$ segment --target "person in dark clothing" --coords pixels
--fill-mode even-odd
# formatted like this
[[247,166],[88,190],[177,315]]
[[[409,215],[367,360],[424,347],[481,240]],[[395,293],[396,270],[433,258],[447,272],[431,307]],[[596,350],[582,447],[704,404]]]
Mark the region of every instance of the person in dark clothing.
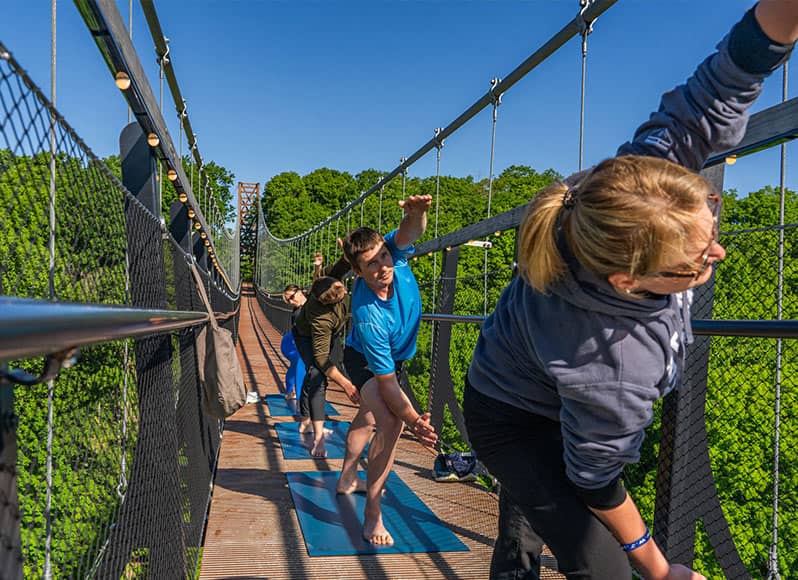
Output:
[[349,398],[355,403],[359,402],[358,391],[348,378],[341,372],[331,357],[336,341],[339,341],[351,314],[349,295],[340,279],[349,271],[349,265],[344,260],[340,260],[326,269],[321,270],[321,255],[317,254],[315,275],[319,276],[311,287],[310,295],[295,323],[292,331],[297,348],[307,368],[300,401],[301,423],[299,427],[300,433],[313,433],[313,443],[310,451],[312,456],[318,458],[326,457],[324,424],[327,383],[330,379],[341,386]]
[[[301,386],[305,376],[306,368],[296,348],[292,333],[289,329],[281,340],[281,353],[289,360],[289,365],[285,375],[285,398],[289,400],[298,399],[301,395]],[[292,329],[300,310],[306,301],[306,296],[299,286],[290,283],[283,291],[283,301],[294,307],[291,316]]]
[[798,36],[798,3],[793,0],[761,0],[729,33],[686,83],[663,95],[659,109],[637,131],[633,140],[619,147],[618,156],[542,191],[532,200],[518,237],[520,275],[506,287],[495,309],[482,326],[468,374],[464,397],[464,413],[470,440],[481,461],[501,483],[499,533],[490,570],[492,579],[539,578],[541,546],[545,543],[556,556],[560,572],[570,579],[631,579],[633,566],[646,579],[704,578],[681,564],[667,562],[621,481],[624,465],[638,461],[645,428],[652,423],[654,402],[682,383],[685,345],[691,341],[689,314],[690,289],[710,280],[714,264],[725,257],[725,250],[718,242],[720,196],[698,173],[711,151],[735,145],[745,133],[748,109],[760,93],[764,79],[787,59]]

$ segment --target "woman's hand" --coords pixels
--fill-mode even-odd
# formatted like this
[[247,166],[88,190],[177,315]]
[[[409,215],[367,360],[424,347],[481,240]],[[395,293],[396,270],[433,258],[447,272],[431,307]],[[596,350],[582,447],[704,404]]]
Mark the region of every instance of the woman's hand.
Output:
[[359,392],[352,382],[347,382],[347,384],[343,384],[341,385],[345,393],[352,403],[360,404],[360,396]]

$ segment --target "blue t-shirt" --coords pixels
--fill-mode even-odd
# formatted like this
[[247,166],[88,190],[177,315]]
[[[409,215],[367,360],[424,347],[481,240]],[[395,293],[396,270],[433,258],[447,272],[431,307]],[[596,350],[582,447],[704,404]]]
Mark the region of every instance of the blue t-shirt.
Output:
[[385,243],[394,261],[393,296],[386,301],[377,297],[361,278],[357,278],[354,283],[351,300],[353,327],[346,344],[364,355],[372,371],[376,375],[395,373],[395,362],[409,359],[415,354],[417,337],[421,319],[421,298],[417,282],[407,260],[416,251],[413,246],[400,250],[395,243],[396,229],[385,236]]

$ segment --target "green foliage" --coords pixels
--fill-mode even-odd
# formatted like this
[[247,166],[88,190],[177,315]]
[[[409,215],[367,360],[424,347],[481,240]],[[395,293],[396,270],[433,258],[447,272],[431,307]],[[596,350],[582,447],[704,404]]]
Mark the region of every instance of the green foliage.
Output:
[[[63,301],[127,305],[125,262],[126,237],[123,193],[115,188],[102,167],[95,162],[59,153],[51,163],[49,154],[14,156],[8,149],[0,152],[0,294],[50,299],[50,225],[51,174],[53,178],[53,297]],[[129,467],[137,431],[135,377],[130,367],[125,367],[124,344],[115,343],[82,349],[79,365],[64,371],[54,383],[51,512],[53,577],[73,577],[85,575],[110,530],[120,499],[117,493],[124,457]],[[44,563],[46,498],[48,385],[15,388],[15,403],[17,415],[18,478],[25,577],[41,577]],[[40,362],[20,361],[10,365],[39,373]],[[120,441],[120,425],[127,410],[127,441]],[[128,395],[123,402],[121,394],[124,389]]]

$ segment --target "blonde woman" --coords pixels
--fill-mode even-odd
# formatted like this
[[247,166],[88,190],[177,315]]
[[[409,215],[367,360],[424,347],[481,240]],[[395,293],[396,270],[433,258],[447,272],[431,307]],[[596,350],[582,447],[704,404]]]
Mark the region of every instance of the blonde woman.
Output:
[[548,188],[532,200],[519,237],[519,264],[522,275],[509,284],[481,330],[467,378],[463,407],[470,439],[481,460],[501,483],[499,533],[491,566],[491,578],[538,578],[542,544],[549,546],[566,578],[618,580],[631,577],[634,566],[645,579],[704,578],[686,567],[666,560],[621,481],[624,465],[638,461],[645,428],[652,422],[654,402],[681,383],[689,315],[677,295],[710,279],[713,265],[726,256],[718,241],[719,196],[698,173],[710,152],[736,143],[744,133],[749,106],[759,94],[764,77],[786,60],[798,35],[798,3],[793,0],[763,0],[746,14],[685,84],[663,95],[660,107],[615,157],[580,175]]

